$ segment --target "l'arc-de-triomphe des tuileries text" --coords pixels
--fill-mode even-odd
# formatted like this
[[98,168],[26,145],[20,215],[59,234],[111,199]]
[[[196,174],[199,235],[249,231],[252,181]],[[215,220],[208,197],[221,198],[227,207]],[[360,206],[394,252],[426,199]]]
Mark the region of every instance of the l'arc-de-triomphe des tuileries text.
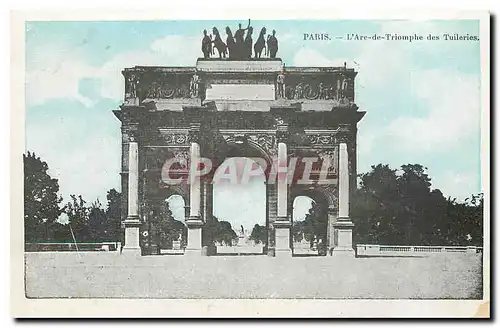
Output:
[[[277,48],[266,58],[260,55],[253,58],[226,46],[216,58],[209,58],[216,52],[217,40],[211,41],[206,34],[202,42],[203,58],[198,58],[193,67],[155,67],[139,66],[124,69],[125,95],[123,104],[114,113],[121,122],[122,144],[121,178],[122,196],[122,225],[126,231],[122,254],[148,254],[144,245],[153,232],[148,222],[158,211],[165,199],[174,194],[182,196],[186,205],[186,224],[188,231],[184,254],[202,256],[211,253],[202,251],[211,241],[202,239],[204,226],[213,218],[213,174],[225,159],[233,157],[261,158],[265,160],[265,171],[268,176],[276,163],[289,163],[293,157],[298,159],[296,172],[309,171],[310,183],[297,183],[295,175],[266,182],[266,225],[268,236],[264,251],[275,256],[293,256],[293,244],[291,235],[292,219],[292,203],[296,196],[308,196],[320,206],[321,214],[327,217],[327,254],[354,256],[352,237],[353,224],[349,216],[349,200],[356,187],[357,124],[365,114],[355,103],[354,83],[357,72],[345,66],[338,67],[288,67],[276,54]],[[209,158],[212,163],[211,170],[200,179],[185,179],[182,183],[170,184],[164,181],[165,163],[175,160],[176,164],[169,166],[168,176],[193,176],[200,158]],[[254,46],[255,54],[259,52],[258,39]],[[300,158],[318,158],[313,163]],[[269,52],[274,44],[268,42]]]

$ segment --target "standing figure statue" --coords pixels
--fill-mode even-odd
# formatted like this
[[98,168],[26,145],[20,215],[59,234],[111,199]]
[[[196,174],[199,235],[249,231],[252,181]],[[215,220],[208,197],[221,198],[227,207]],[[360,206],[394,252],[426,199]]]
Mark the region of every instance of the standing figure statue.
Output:
[[341,88],[342,98],[347,97],[347,91],[349,83],[348,78],[345,78],[345,76],[342,82]]
[[190,97],[193,98],[197,98],[199,94],[198,89],[199,91],[199,76],[195,73],[192,77],[190,81]]
[[137,77],[136,75],[132,73],[128,78],[127,84],[129,97],[132,98],[136,98],[137,96],[137,86],[139,82]]
[[318,98],[321,99],[327,99],[327,89],[324,85],[323,82],[320,82],[318,86]]
[[234,33],[235,47],[235,58],[241,59],[244,58],[245,54],[244,45],[244,32],[250,28],[250,20],[249,18],[247,28],[243,29],[241,24],[240,22],[238,30]]
[[235,58],[236,53],[235,50],[235,40],[232,33],[232,32],[228,25],[226,28],[226,32],[227,36],[226,42],[229,53],[229,56],[228,56],[230,59]]
[[278,41],[275,35],[277,31],[273,30],[272,33],[272,35],[269,35],[267,39],[267,47],[270,59],[271,58],[276,58],[276,56],[278,49]]
[[204,30],[203,32],[204,36],[202,40],[202,46],[201,48],[205,59],[208,59],[212,53],[212,41],[211,37],[207,35],[207,30]]
[[227,51],[227,47],[225,43],[222,40],[220,36],[220,34],[217,28],[213,26],[213,30],[212,30],[215,37],[213,41],[214,45],[214,47],[218,50],[219,56],[219,58],[226,57]]
[[266,29],[267,28],[263,27],[260,32],[259,36],[254,46],[255,59],[256,58],[260,58],[262,53],[262,49],[266,49],[265,53],[266,55],[267,51],[265,39]]
[[297,99],[301,99],[303,95],[303,90],[302,83],[300,82],[298,82],[295,88],[294,97],[292,98]]
[[253,28],[250,26],[248,29],[248,31],[244,41],[244,58],[251,58],[252,56],[252,48],[253,42],[252,38]]
[[285,98],[284,89],[285,78],[283,70],[283,68],[277,76],[277,95],[278,99],[281,98]]
[[239,27],[237,31],[235,32],[234,37],[236,43],[243,43],[244,41],[244,32],[249,29],[250,25],[250,20],[249,18],[247,28],[243,29],[241,23],[239,23]]

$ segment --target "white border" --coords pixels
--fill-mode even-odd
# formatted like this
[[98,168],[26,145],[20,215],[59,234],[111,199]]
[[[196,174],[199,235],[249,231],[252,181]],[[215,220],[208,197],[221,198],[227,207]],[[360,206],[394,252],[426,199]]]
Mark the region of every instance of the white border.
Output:
[[[10,158],[11,170],[11,314],[16,317],[200,317],[246,317],[250,316],[269,317],[466,317],[489,315],[490,224],[489,145],[490,136],[489,125],[489,76],[490,72],[489,57],[489,14],[483,11],[429,10],[414,9],[410,11],[379,10],[373,8],[350,10],[335,8],[330,10],[286,9],[281,3],[278,10],[266,9],[260,10],[252,9],[238,10],[221,8],[212,4],[206,7],[178,8],[161,8],[142,10],[92,10],[88,9],[73,11],[62,10],[47,12],[34,11],[13,13],[11,17],[11,150]],[[481,56],[482,64],[482,130],[482,185],[485,196],[484,253],[484,301],[437,300],[433,301],[419,300],[299,300],[180,300],[150,299],[142,300],[74,299],[70,300],[54,299],[28,299],[24,297],[24,274],[23,229],[22,164],[22,154],[24,147],[24,21],[29,20],[140,20],[163,19],[232,19],[250,16],[254,19],[408,19],[416,20],[439,19],[480,19]]]

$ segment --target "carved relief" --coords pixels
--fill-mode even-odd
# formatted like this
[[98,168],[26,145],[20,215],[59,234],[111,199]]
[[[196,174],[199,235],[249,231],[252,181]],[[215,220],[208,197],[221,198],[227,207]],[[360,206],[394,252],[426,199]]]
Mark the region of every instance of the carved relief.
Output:
[[179,98],[190,98],[190,91],[189,86],[184,84],[182,85],[176,85],[170,82],[164,81],[153,81],[145,93],[145,98],[159,99],[160,98],[166,99]]
[[327,185],[322,185],[321,188],[328,199],[329,205],[329,211],[333,211],[330,213],[334,213],[338,211],[338,184],[329,184]]
[[272,156],[276,154],[276,141],[275,136],[268,134],[258,134],[256,135],[250,135],[249,138],[251,140],[257,144],[267,152],[265,153],[267,153]]
[[333,173],[333,172],[337,172],[338,163],[337,158],[338,158],[338,154],[335,149],[326,149],[328,150],[324,150],[318,151],[318,156],[322,162],[325,161],[325,160],[329,162],[329,167],[328,165],[327,171]]
[[236,139],[243,139],[248,140],[257,145],[265,151],[268,155],[272,157],[277,154],[277,146],[276,139],[275,135],[269,134],[262,134],[264,133],[256,134],[236,134],[232,133],[230,134],[223,134],[224,141],[227,143],[234,143]]
[[172,169],[177,170],[189,170],[189,159],[190,155],[188,150],[186,149],[179,149],[174,151],[174,157],[177,165],[174,167],[172,167]]
[[297,73],[287,74],[286,77],[287,81],[285,89],[285,98],[292,100],[299,100],[303,99],[308,100],[330,100],[340,106],[353,104],[354,100],[354,78],[343,72],[331,72],[333,73],[318,75],[320,76],[302,75]]
[[173,133],[171,134],[165,134],[164,133],[163,138],[167,144],[172,145],[187,145],[188,141],[188,135],[186,134]]
[[319,134],[312,134],[310,135],[309,136],[309,141],[311,145],[333,145],[334,143],[334,137],[333,135]]

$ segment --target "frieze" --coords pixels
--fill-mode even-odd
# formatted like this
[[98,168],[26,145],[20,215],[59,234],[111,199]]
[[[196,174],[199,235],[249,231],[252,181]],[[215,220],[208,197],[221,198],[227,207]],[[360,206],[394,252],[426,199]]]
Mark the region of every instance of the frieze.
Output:
[[244,133],[240,132],[236,133],[225,132],[221,133],[223,138],[226,143],[235,143],[236,139],[244,139],[248,140],[257,145],[265,151],[268,155],[272,157],[277,154],[277,148],[276,137],[274,133],[252,133],[249,131],[251,133]]
[[309,135],[309,141],[311,145],[333,145],[335,142],[335,136],[333,135],[311,134],[313,135]]
[[286,70],[277,74],[276,81],[276,97],[292,100],[329,100],[340,105],[350,105],[354,103],[354,78],[345,72],[339,71],[326,74],[318,74],[314,75],[308,74],[300,74],[299,72],[292,74],[287,73]]
[[137,67],[132,69],[127,69],[122,72],[125,78],[125,103],[134,103],[133,99],[139,98],[141,102],[146,99],[171,99],[178,98],[183,99],[196,98],[200,97],[200,92],[201,80],[193,68],[164,68],[160,69],[154,68]]
[[189,145],[188,131],[171,130],[167,129],[159,129],[160,135],[163,142],[167,145]]

